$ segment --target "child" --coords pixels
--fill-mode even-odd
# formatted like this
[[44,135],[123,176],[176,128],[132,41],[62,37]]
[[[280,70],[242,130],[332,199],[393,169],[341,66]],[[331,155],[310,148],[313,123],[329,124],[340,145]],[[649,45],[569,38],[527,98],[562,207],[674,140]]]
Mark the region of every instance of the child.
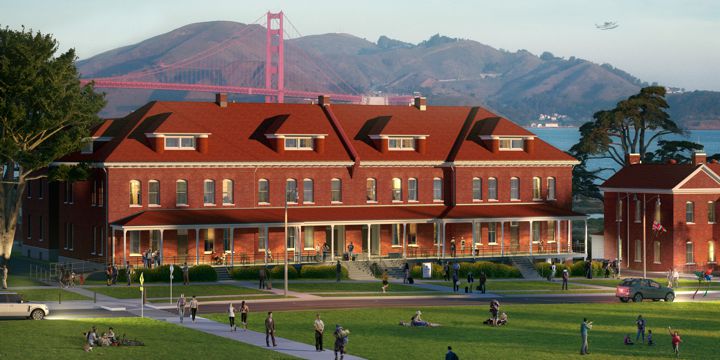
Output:
[[682,341],[681,339],[678,331],[672,331],[671,327],[668,327],[669,332],[671,336],[671,341],[673,349],[677,358],[679,358],[679,346]]
[[629,334],[627,334],[624,339],[624,344],[627,345],[634,345],[633,341],[631,339]]
[[648,346],[650,346],[654,345],[654,343],[652,337],[652,330],[648,330],[647,341]]

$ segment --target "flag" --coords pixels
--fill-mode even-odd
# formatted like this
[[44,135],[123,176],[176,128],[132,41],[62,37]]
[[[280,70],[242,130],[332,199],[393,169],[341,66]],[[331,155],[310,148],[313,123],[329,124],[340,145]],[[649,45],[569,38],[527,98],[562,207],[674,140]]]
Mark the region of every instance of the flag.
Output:
[[660,222],[656,221],[654,221],[652,225],[652,230],[656,232],[656,235],[658,235],[661,233],[667,232],[667,230]]

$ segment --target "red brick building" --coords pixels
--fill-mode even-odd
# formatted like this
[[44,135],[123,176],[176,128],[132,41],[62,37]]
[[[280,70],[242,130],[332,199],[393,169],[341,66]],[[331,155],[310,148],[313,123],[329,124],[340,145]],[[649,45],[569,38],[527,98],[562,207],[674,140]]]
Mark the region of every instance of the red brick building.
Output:
[[666,271],[672,267],[688,272],[704,269],[708,266],[716,267],[717,241],[720,237],[720,228],[716,220],[720,195],[720,163],[707,163],[705,154],[695,153],[691,164],[641,164],[639,155],[631,154],[629,158],[631,165],[624,167],[601,186],[605,194],[604,207],[605,256],[610,259],[618,258],[618,248],[623,268],[652,271]]
[[89,162],[93,168],[90,179],[70,184],[35,181],[29,184],[23,214],[24,246],[33,257],[42,256],[139,262],[141,252],[149,248],[160,249],[164,262],[206,262],[224,252],[231,264],[266,261],[269,249],[277,260],[284,251],[284,202],[288,196],[288,247],[293,260],[309,260],[325,242],[333,256],[343,255],[351,241],[360,257],[426,257],[449,256],[453,240],[459,255],[497,256],[546,254],[564,256],[573,254],[570,232],[572,220],[585,221],[585,216],[571,211],[572,167],[577,161],[526,130],[479,107],[430,107],[419,97],[414,106],[373,106],[330,104],[328,97],[320,97],[317,104],[271,104],[229,103],[219,94],[216,102],[151,102],[122,119],[108,120],[94,131],[93,140],[84,150],[56,161],[52,166]]

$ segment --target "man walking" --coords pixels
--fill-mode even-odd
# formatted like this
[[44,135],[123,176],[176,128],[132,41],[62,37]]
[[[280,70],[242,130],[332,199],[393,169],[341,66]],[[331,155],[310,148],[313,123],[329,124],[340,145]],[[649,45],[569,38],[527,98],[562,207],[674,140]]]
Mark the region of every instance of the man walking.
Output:
[[265,283],[266,279],[267,276],[265,267],[261,267],[259,271],[259,289],[264,289],[266,285]]
[[336,264],[336,282],[341,282],[342,270],[341,262],[338,260]]
[[568,282],[569,274],[567,269],[563,269],[562,278],[562,286],[561,290],[568,290]]
[[479,281],[479,285],[478,287],[482,294],[485,294],[486,289],[486,285],[487,277],[483,270],[481,272],[478,279]]
[[459,290],[459,279],[458,272],[454,271],[453,272],[452,276],[453,288],[453,292],[458,292]]
[[454,238],[452,238],[450,242],[450,252],[452,257],[456,257],[456,243]]
[[336,329],[334,333],[335,338],[334,351],[335,356],[335,360],[338,360],[338,352],[340,355],[339,359],[342,360],[346,352],[345,348],[348,342],[348,336],[351,331],[343,329],[341,325],[336,325]]
[[270,347],[270,339],[272,339],[272,346],[276,348],[275,331],[275,325],[274,321],[272,317],[272,313],[271,310],[268,314],[267,319],[266,317],[265,321],[266,343],[267,347]]
[[581,324],[580,328],[582,344],[581,346],[580,355],[585,355],[589,354],[588,343],[588,333],[589,329],[592,329],[592,322],[588,322],[586,318],[584,318],[582,323]]
[[127,282],[127,286],[131,286],[132,284],[132,277],[134,274],[134,267],[128,262],[130,261],[126,261],[126,270]]
[[189,269],[187,263],[188,262],[184,262],[182,269],[183,277],[183,284],[185,285],[189,285]]
[[449,264],[450,263],[446,262],[445,263],[443,266],[443,276],[445,281],[449,281],[450,279],[450,269]]
[[316,351],[324,351],[323,347],[323,343],[324,323],[320,318],[320,314],[318,313],[314,322],[315,336],[315,343]]
[[114,263],[112,266],[112,283],[114,286],[117,282],[118,273],[118,269],[116,265]]
[[8,270],[7,264],[3,264],[1,271],[2,271],[2,289],[6,289],[8,288],[7,284]]
[[407,263],[406,261],[403,267],[403,271],[404,275],[403,284],[405,284],[409,283],[410,273],[410,269],[408,261]]
[[181,294],[177,302],[177,308],[180,321],[180,323],[184,323],[184,317],[185,313],[186,301],[184,294]]
[[643,319],[642,315],[639,315],[636,321],[637,329],[636,338],[635,342],[639,341],[638,340],[638,339],[642,339],[642,343],[644,344],[645,340],[645,333],[646,323],[645,319]]
[[459,360],[459,357],[452,351],[452,347],[448,345],[447,350],[448,350],[445,357],[445,360]]

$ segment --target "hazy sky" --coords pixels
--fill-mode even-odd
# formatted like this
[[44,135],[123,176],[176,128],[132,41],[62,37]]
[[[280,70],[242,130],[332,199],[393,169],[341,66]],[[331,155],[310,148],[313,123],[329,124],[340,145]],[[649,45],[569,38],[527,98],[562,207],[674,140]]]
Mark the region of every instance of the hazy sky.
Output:
[[[691,89],[720,90],[720,1],[708,0],[480,0],[374,0],[354,1],[326,0],[304,1],[218,0],[204,1],[166,0],[65,1],[57,0],[0,0],[0,25],[18,29],[21,25],[55,35],[62,49],[74,47],[81,58],[86,58],[107,50],[134,43],[193,22],[224,20],[251,23],[268,11],[283,10],[302,35],[338,32],[349,33],[375,42],[380,35],[416,43],[436,33],[454,37],[468,38],[494,47],[514,51],[524,48],[537,55],[546,50],[563,57],[575,56],[599,63],[609,63],[646,81]],[[604,31],[596,29],[594,24],[615,20],[620,26],[614,30]]]

